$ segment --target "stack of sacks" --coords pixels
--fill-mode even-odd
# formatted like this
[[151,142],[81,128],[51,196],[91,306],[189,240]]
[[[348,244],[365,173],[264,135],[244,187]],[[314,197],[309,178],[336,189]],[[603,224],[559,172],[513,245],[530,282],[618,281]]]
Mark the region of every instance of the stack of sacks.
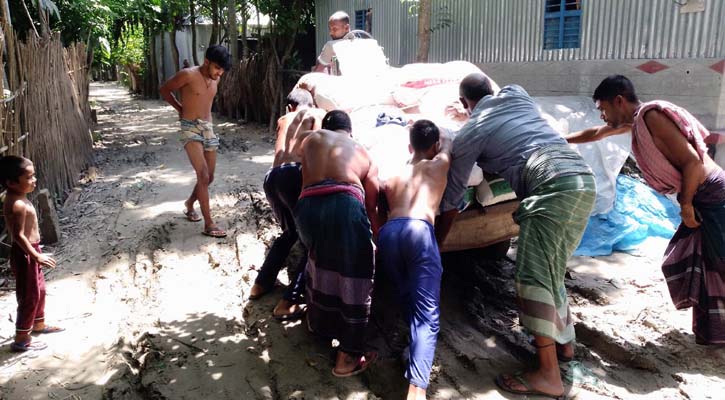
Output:
[[[401,169],[411,157],[409,150],[409,128],[394,124],[389,124],[365,130],[357,131],[353,131],[353,136],[355,140],[368,150],[371,157],[378,167],[379,178],[383,181],[400,173]],[[478,166],[474,166],[469,177],[468,186],[473,187],[479,186],[484,180],[483,172]]]
[[337,41],[332,45],[338,62],[339,71],[342,76],[369,77],[375,77],[383,75],[390,69],[385,55],[375,39],[371,39],[351,38]]
[[318,107],[328,111],[339,109],[349,113],[357,109],[368,106],[385,105],[395,105],[389,88],[379,82],[374,83],[368,82],[364,79],[358,79],[348,76],[337,76],[320,73],[310,73],[301,77],[296,87],[308,90],[313,96],[314,100]]
[[400,117],[405,120],[410,117],[396,107],[391,105],[371,105],[358,108],[350,113],[350,117],[352,122],[353,132],[366,132],[376,127],[378,123],[378,117],[381,113],[389,116]]
[[[484,73],[473,64],[465,61],[453,61],[444,64],[424,63],[408,64],[396,71],[398,84],[392,94],[397,105],[408,112],[417,112],[431,119],[443,117],[446,107],[457,101],[459,97],[459,85],[462,79],[472,73]],[[494,94],[499,91],[498,85],[491,79]]]
[[482,180],[480,184],[476,186],[475,193],[476,200],[480,205],[484,207],[503,202],[516,199],[516,195],[507,181],[500,177],[495,175],[487,175],[485,177],[482,173]]
[[[409,135],[407,127],[394,124],[379,126],[378,115],[385,114],[392,119],[400,119],[411,122],[421,119],[431,120],[441,128],[453,131],[458,131],[465,121],[459,118],[463,110],[458,100],[460,81],[470,73],[484,73],[473,64],[463,61],[455,61],[443,64],[409,64],[401,68],[381,67],[380,58],[375,48],[376,42],[366,39],[342,42],[339,52],[336,43],[336,51],[342,76],[334,76],[318,73],[309,73],[300,78],[296,86],[310,91],[318,107],[328,111],[340,109],[349,113],[352,121],[354,138],[367,149],[378,166],[380,179],[384,180],[398,173],[411,156],[408,149]],[[487,187],[477,190],[471,189],[468,194],[469,204],[479,196],[481,203],[492,204],[510,199],[511,191],[500,196],[492,196],[499,191]],[[481,169],[474,165],[468,184],[472,189],[486,184]],[[500,87],[491,79],[493,91],[498,92]]]
[[[443,64],[411,64],[398,68],[375,68],[363,74],[364,69],[356,69],[354,74],[335,76],[318,73],[309,73],[300,78],[296,86],[310,91],[318,107],[328,111],[339,109],[352,113],[365,108],[374,108],[379,109],[382,105],[398,108],[400,113],[409,114],[410,119],[416,120],[423,118],[431,120],[451,129],[459,129],[462,123],[446,111],[452,107],[460,108],[458,88],[461,80],[470,73],[484,73],[473,64],[463,61],[454,61]],[[491,79],[494,92],[499,92],[499,86]],[[347,43],[357,45],[370,40],[358,40]]]

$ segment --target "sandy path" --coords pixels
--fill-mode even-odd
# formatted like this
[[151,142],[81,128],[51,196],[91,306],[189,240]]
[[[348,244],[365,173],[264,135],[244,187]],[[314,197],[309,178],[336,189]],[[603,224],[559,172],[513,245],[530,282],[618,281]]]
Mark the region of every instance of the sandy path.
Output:
[[[227,239],[216,240],[199,235],[203,225],[187,222],[180,214],[194,178],[176,135],[174,111],[160,102],[132,99],[122,88],[107,84],[92,84],[92,97],[99,112],[98,176],[83,185],[60,212],[65,241],[53,250],[61,264],[48,274],[48,317],[69,329],[64,333],[44,338],[51,346],[34,358],[9,353],[6,346],[13,331],[15,300],[11,291],[0,292],[0,399],[201,399],[348,399],[399,398],[405,387],[400,353],[406,341],[390,289],[384,283],[376,292],[375,316],[370,343],[382,353],[381,361],[368,372],[352,379],[335,379],[330,374],[332,351],[330,344],[310,336],[301,322],[281,324],[269,317],[281,289],[257,302],[247,303],[246,296],[270,241],[278,232],[260,186],[271,159],[272,147],[264,128],[217,121],[216,128],[222,140],[212,198],[214,215],[230,234]],[[579,340],[577,361],[563,368],[574,383],[570,393],[578,398],[718,399],[725,388],[725,350],[696,346],[689,330],[689,311],[674,312],[657,264],[664,242],[651,241],[642,257],[619,254],[603,258],[574,258],[568,280]],[[445,256],[442,325],[429,397],[439,399],[511,399],[499,393],[491,380],[498,372],[515,370],[531,358],[532,350],[516,319],[512,283],[513,266],[510,261],[484,262],[477,251]]]

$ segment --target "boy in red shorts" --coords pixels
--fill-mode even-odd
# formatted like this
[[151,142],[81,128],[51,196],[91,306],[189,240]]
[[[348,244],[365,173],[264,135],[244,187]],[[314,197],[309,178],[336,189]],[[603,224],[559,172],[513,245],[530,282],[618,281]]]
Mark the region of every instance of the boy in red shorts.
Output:
[[39,244],[40,237],[36,210],[26,196],[36,188],[36,179],[33,163],[27,159],[15,156],[7,156],[0,159],[0,186],[7,189],[3,210],[7,229],[12,239],[10,262],[12,271],[16,279],[16,296],[18,304],[15,341],[10,345],[13,352],[22,352],[45,349],[47,345],[31,338],[31,333],[51,333],[63,331],[63,328],[47,326],[45,322],[44,308],[45,304],[45,281],[41,266],[54,268],[56,264],[55,260],[41,252]]

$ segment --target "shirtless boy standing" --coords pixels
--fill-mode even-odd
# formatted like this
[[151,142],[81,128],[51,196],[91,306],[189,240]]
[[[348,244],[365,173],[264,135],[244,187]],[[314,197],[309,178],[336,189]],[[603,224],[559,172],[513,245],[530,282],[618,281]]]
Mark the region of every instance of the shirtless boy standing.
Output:
[[439,328],[439,303],[442,266],[433,226],[436,212],[447,184],[447,175],[450,163],[450,139],[441,136],[438,127],[429,120],[419,120],[411,127],[409,151],[414,154],[401,175],[388,179],[382,186],[390,209],[387,221],[380,230],[378,244],[381,267],[390,277],[400,294],[404,315],[410,327],[410,360],[405,375],[409,382],[408,399],[424,399],[429,380]]
[[[213,182],[216,162],[216,150],[220,142],[212,129],[211,107],[217,91],[218,81],[224,72],[231,68],[230,55],[226,48],[215,44],[207,49],[203,66],[182,69],[160,88],[160,95],[180,113],[181,140],[196,174],[197,181],[190,197],[186,200],[184,213],[189,221],[195,222],[202,220],[194,209],[194,203],[198,200],[205,225],[202,233],[210,237],[226,237],[226,232],[218,227],[212,219],[209,202],[209,185]],[[173,91],[179,91],[183,100],[183,104],[174,96]]]
[[36,211],[31,202],[27,199],[27,195],[35,190],[36,184],[35,170],[32,162],[25,158],[14,156],[0,157],[0,187],[5,187],[7,191],[3,206],[6,225],[12,239],[10,258],[11,269],[16,279],[16,297],[18,302],[15,339],[11,346],[12,352],[22,352],[45,349],[47,345],[40,341],[31,339],[31,332],[37,334],[61,332],[63,328],[49,326],[45,325],[45,280],[41,267],[55,268],[56,261],[40,251],[40,236]]

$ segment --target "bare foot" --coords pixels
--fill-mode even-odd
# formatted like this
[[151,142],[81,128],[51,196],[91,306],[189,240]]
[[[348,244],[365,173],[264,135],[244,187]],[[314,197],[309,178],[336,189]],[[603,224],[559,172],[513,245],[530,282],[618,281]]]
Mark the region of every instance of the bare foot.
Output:
[[249,299],[254,300],[256,300],[262,297],[269,292],[262,286],[257,284],[254,284],[250,291]]
[[524,393],[535,391],[554,397],[562,396],[564,392],[564,388],[559,373],[559,369],[551,371],[546,371],[538,370],[521,374],[517,377],[516,375],[502,375],[504,385],[513,393],[519,392]]
[[426,390],[416,386],[412,384],[410,384],[407,396],[407,400],[426,400]]
[[294,303],[284,299],[281,299],[276,306],[273,311],[273,317],[277,319],[285,320],[301,318],[303,314],[306,309],[306,305]]

